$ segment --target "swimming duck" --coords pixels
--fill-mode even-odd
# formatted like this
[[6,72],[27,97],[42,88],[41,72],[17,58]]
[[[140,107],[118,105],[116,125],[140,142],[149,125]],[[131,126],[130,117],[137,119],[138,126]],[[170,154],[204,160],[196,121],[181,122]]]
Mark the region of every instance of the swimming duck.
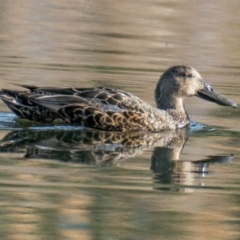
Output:
[[69,88],[39,87],[27,85],[20,85],[29,91],[15,91],[4,89],[0,92],[0,97],[17,116],[38,122],[56,122],[60,119],[69,124],[82,126],[109,131],[147,131],[154,132],[182,128],[191,122],[183,104],[183,98],[191,96],[196,96],[215,103],[225,106],[231,106],[236,108],[237,104],[214,91],[210,85],[204,82],[200,74],[193,68],[189,66],[172,66],[163,73],[158,82],[155,91],[156,109],[136,96],[124,91],[104,87],[90,88]]

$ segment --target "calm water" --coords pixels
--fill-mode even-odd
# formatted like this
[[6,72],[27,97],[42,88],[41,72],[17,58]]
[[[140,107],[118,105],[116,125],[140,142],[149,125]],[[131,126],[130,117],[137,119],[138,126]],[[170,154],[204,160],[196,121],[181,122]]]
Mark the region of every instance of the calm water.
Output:
[[[33,125],[18,123],[4,104],[0,104],[0,239],[130,239],[240,239],[240,129],[239,124],[240,110],[215,105],[196,98],[186,99],[186,107],[192,120],[202,124],[195,124],[187,131],[152,134],[114,134],[64,126]],[[132,1],[101,0],[95,1],[84,0],[20,1],[2,1],[0,3],[0,88],[19,88],[13,84],[32,84],[42,86],[76,86],[80,87],[103,86],[118,88],[132,92],[148,102],[154,104],[153,91],[160,74],[171,65],[186,64],[194,66],[215,89],[240,104],[240,55],[239,51],[240,41],[240,2],[236,0],[228,1]]]

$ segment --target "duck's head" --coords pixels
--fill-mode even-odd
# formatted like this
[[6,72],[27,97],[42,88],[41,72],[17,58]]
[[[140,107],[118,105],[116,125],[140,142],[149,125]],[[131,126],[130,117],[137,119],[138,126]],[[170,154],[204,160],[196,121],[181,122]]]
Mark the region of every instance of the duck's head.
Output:
[[175,109],[179,108],[182,103],[183,97],[196,96],[209,101],[214,102],[220,105],[227,106],[231,106],[235,108],[238,107],[236,103],[228,99],[217,92],[208,84],[204,82],[200,74],[193,68],[189,66],[173,66],[166,70],[162,75],[157,85],[155,92],[155,96],[158,108],[163,109]]

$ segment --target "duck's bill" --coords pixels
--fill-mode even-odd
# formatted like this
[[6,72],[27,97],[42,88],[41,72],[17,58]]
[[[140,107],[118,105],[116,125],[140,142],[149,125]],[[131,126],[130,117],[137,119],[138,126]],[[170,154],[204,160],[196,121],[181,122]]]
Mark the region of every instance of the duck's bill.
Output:
[[232,106],[234,108],[238,107],[237,106],[237,104],[229,99],[228,99],[217,92],[211,88],[211,86],[205,83],[203,89],[198,91],[196,95],[197,96],[205,100],[210,101],[216,103],[220,105],[227,106]]

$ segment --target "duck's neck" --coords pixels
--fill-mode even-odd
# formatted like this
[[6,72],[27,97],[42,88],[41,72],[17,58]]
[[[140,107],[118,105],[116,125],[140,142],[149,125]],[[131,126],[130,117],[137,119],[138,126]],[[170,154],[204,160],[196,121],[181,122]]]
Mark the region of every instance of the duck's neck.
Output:
[[183,102],[182,98],[175,98],[169,95],[165,95],[167,96],[159,96],[156,100],[158,110],[159,109],[163,110],[167,110],[171,109],[174,110],[185,111],[184,107],[183,106]]
[[163,95],[156,98],[157,108],[160,110],[164,110],[168,112],[176,122],[177,125],[186,125],[189,121],[189,117],[187,113],[183,104],[183,99],[179,97],[176,98],[168,95],[168,96],[165,95],[164,97]]

